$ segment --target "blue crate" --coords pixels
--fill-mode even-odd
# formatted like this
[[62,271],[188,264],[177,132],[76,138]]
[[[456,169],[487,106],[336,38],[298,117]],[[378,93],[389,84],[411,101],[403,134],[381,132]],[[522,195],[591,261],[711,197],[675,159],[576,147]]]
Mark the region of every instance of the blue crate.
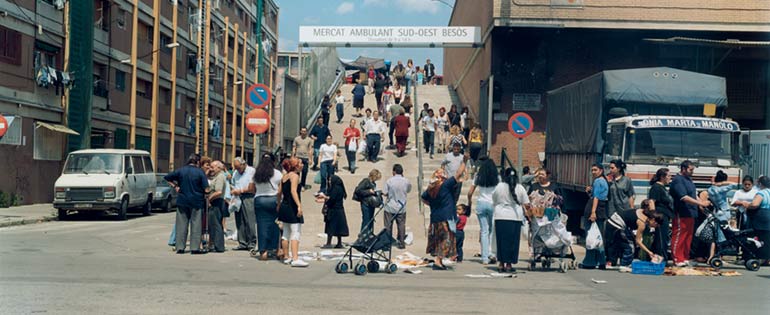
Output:
[[662,275],[665,270],[665,261],[657,264],[651,262],[645,261],[632,261],[632,274],[651,275]]

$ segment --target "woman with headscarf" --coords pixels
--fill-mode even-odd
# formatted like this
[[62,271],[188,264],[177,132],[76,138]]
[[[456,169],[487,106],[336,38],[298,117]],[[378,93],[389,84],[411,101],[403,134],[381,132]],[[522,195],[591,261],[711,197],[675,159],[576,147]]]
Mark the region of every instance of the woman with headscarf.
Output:
[[[319,201],[324,203],[323,210],[324,220],[325,226],[324,231],[327,235],[327,239],[326,244],[321,248],[344,248],[341,238],[350,235],[344,208],[344,201],[347,197],[345,186],[341,178],[336,175],[332,175],[329,179],[327,196],[319,197]],[[336,246],[332,246],[331,241],[333,237],[337,237],[337,242]]]
[[[426,252],[435,257],[433,268],[435,270],[448,270],[441,260],[445,257],[452,257],[456,255],[456,243],[454,233],[456,226],[457,219],[454,195],[455,187],[465,174],[465,163],[462,162],[456,173],[449,178],[443,167],[434,172],[429,187],[421,196],[422,201],[431,207],[428,241]],[[464,159],[467,163],[467,154]]]

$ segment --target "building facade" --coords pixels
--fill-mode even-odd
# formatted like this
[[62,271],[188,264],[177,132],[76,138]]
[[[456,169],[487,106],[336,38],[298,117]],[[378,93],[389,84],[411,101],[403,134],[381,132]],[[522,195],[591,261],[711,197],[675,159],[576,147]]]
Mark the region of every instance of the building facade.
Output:
[[[243,117],[250,108],[244,99],[246,88],[258,81],[270,85],[276,68],[279,7],[271,0],[263,0],[261,43],[257,40],[257,0],[91,0],[87,1],[18,0],[0,2],[0,88],[0,114],[12,120],[8,134],[0,140],[0,168],[9,180],[0,182],[0,191],[20,195],[24,203],[51,202],[53,195],[53,184],[61,170],[67,152],[82,148],[135,148],[155,153],[156,172],[163,173],[183,164],[188,155],[198,151],[196,141],[204,142],[203,153],[214,158],[229,161],[235,156],[253,157],[256,138],[243,128]],[[199,66],[198,34],[201,11],[206,15],[206,7],[210,8],[206,50],[208,67]],[[207,137],[201,140],[196,131],[199,120],[205,125]],[[92,27],[92,37],[80,27],[85,16]],[[200,76],[208,79],[206,88],[197,88]],[[262,47],[262,61],[259,70],[256,52]],[[79,87],[91,91],[88,98],[83,97]],[[132,56],[132,37],[136,34],[136,50]],[[72,39],[79,38],[93,41],[85,45]],[[198,111],[200,101],[207,105],[203,112]],[[91,117],[85,122],[78,122],[81,117]],[[90,65],[78,64],[89,59]],[[69,32],[65,32],[66,23],[70,24]],[[136,84],[132,85],[134,68]],[[69,43],[69,56],[64,52]],[[269,146],[269,138],[261,143]],[[82,47],[89,47],[93,50],[83,51]],[[171,75],[175,66],[176,76]]]
[[590,76],[604,70],[665,66],[726,77],[729,106],[725,115],[752,129],[770,129],[770,6],[767,2],[744,0],[696,1],[692,0],[672,1],[655,0],[642,2],[629,0],[487,0],[483,1],[457,0],[449,26],[480,26],[484,44],[477,48],[447,48],[444,55],[445,83],[453,87],[464,105],[468,105],[475,116],[490,133],[490,155],[497,160],[503,148],[516,153],[518,143],[507,131],[508,119],[513,112],[527,112],[534,120],[534,133],[524,140],[524,165],[535,166],[540,164],[545,141],[546,107],[546,92]]

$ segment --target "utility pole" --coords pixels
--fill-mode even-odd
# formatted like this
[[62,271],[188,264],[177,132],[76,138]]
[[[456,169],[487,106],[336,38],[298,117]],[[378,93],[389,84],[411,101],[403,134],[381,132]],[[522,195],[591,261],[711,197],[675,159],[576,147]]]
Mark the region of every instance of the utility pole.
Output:
[[159,58],[158,54],[160,49],[160,23],[161,15],[160,0],[153,0],[153,7],[154,22],[153,29],[153,53],[151,54],[152,62],[152,69],[153,73],[152,77],[153,83],[152,87],[151,124],[151,159],[155,167],[158,167],[157,153],[158,149],[158,120],[159,74]]
[[[170,129],[170,142],[169,165],[169,172],[175,170],[175,148],[176,110],[177,95],[176,94],[177,66],[177,45],[173,45],[172,50],[171,75],[171,92]],[[172,43],[177,43],[178,6],[178,0],[173,0],[172,29]],[[184,126],[189,127],[187,125],[186,121]]]
[[[227,123],[227,106],[228,108],[227,95],[228,90],[229,56],[229,17],[225,16],[224,44],[224,54],[224,74],[222,79],[223,85],[223,113],[221,116],[223,120],[220,130],[224,130],[224,136],[222,136],[222,160],[227,162],[227,133],[226,129]],[[235,28],[235,40],[237,46],[237,23]],[[237,51],[234,50],[234,57],[237,61]],[[233,80],[237,80],[237,75],[235,75]]]
[[131,76],[130,100],[129,121],[130,126],[129,143],[129,149],[136,149],[136,107],[137,97],[136,93],[137,81],[137,52],[138,30],[138,10],[139,0],[133,0],[132,23],[131,48],[130,56],[132,73]]
[[[256,66],[257,70],[256,74],[257,80],[255,83],[261,83],[263,75],[261,72],[262,58],[263,60],[262,53],[263,48],[262,45],[262,18],[264,14],[264,0],[257,0],[256,13],[256,26],[255,33],[256,31],[257,50],[256,54],[257,60],[257,64]],[[257,157],[261,155],[261,135],[255,136],[254,147],[254,160],[257,161],[258,159]],[[268,104],[269,107],[268,110],[272,110],[272,106]],[[245,121],[245,115],[244,117],[244,123]]]

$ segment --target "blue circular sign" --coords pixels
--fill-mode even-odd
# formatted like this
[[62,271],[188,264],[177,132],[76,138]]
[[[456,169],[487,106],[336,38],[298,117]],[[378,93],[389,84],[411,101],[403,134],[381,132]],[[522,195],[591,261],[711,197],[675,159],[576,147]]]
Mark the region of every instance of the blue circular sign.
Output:
[[251,85],[247,91],[247,100],[250,105],[255,108],[260,109],[264,108],[270,103],[272,98],[272,93],[267,85],[258,83],[258,84]]
[[534,125],[532,118],[527,114],[522,112],[518,112],[511,116],[508,123],[508,127],[510,132],[514,137],[522,139],[526,137],[532,133]]

